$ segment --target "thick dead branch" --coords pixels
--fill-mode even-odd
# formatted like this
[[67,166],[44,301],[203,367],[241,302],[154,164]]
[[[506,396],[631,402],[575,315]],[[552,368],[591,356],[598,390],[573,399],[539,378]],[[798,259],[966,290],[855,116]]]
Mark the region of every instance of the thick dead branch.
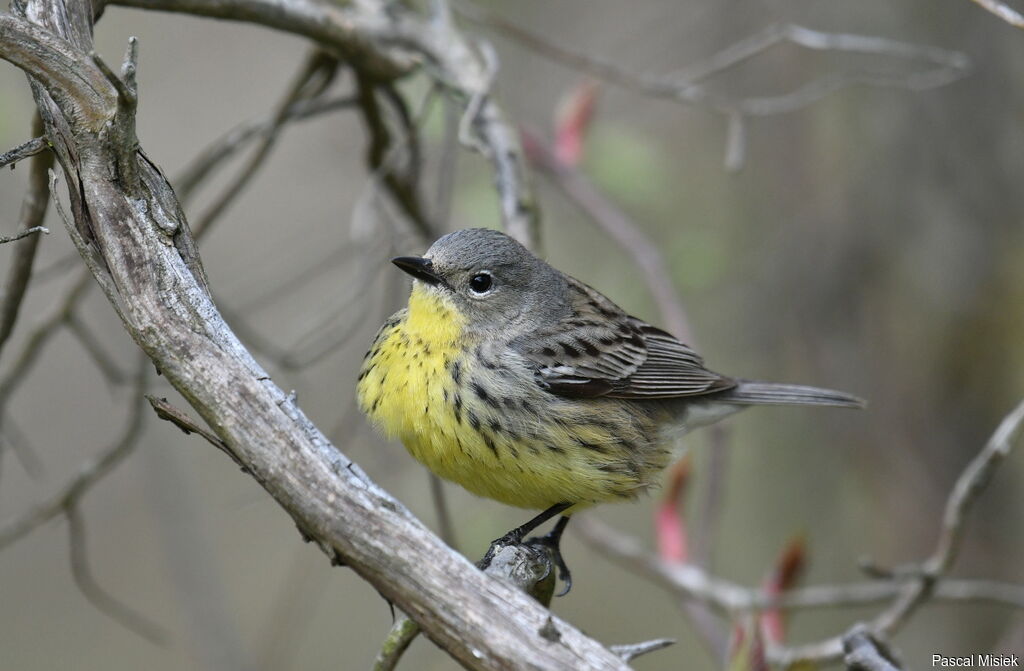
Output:
[[132,109],[118,100],[117,90],[86,55],[90,45],[79,51],[49,32],[70,33],[88,41],[88,26],[69,27],[62,23],[92,16],[80,3],[66,12],[60,0],[41,0],[44,30],[14,17],[0,15],[0,54],[38,78],[37,103],[45,107],[44,93],[59,102],[58,108],[43,111],[47,137],[64,147],[57,152],[72,197],[71,237],[115,306],[128,332],[163,374],[263,486],[329,556],[348,565],[415,620],[431,638],[466,667],[484,669],[625,669],[623,661],[508,583],[485,576],[449,548],[335,448],[305,416],[292,397],[282,392],[237,340],[214,306],[189,230],[168,182],[135,145],[125,146],[125,140],[134,136]]

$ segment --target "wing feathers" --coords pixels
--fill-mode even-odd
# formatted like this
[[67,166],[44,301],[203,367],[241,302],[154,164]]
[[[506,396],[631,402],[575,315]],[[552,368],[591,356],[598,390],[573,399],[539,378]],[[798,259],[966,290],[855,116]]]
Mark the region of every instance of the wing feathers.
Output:
[[625,313],[613,303],[586,285],[571,280],[574,314],[550,328],[530,333],[513,341],[512,346],[534,364],[537,383],[554,393],[573,397],[664,398],[704,394],[735,387],[735,381],[706,369],[700,356],[670,334]]

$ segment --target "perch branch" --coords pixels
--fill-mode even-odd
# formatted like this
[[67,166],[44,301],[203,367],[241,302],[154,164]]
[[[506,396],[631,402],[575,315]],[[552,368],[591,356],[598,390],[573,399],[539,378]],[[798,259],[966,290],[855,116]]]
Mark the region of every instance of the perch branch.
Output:
[[[349,460],[306,417],[292,397],[282,392],[238,341],[220,315],[212,299],[189,230],[168,182],[140,151],[133,153],[139,185],[126,185],[106,167],[127,151],[115,143],[133,135],[134,119],[130,109],[105,96],[78,96],[69,88],[81,79],[103,79],[96,65],[77,50],[71,60],[47,59],[38,64],[24,55],[72,50],[68,43],[46,31],[0,15],[0,54],[33,71],[42,92],[64,102],[59,111],[72,119],[45,118],[48,137],[61,132],[69,150],[57,153],[69,185],[74,187],[72,239],[106,291],[126,329],[159,370],[261,484],[334,561],[348,565],[417,622],[426,634],[462,664],[473,669],[626,669],[622,660],[509,584],[484,575],[450,549]],[[64,32],[61,22],[92,15],[79,5],[66,12],[60,0],[31,0],[50,9],[43,13],[50,29]],[[102,116],[112,131],[96,134],[88,121]],[[86,71],[69,80],[62,67]],[[140,197],[143,202],[125,196],[128,186]],[[89,31],[80,24],[76,30],[80,38]]]

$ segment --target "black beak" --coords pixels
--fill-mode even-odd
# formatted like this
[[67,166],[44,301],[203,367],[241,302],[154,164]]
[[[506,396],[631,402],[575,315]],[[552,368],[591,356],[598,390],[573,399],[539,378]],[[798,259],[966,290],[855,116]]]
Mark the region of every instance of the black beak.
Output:
[[442,278],[434,272],[431,259],[426,258],[410,256],[408,257],[396,257],[391,260],[393,264],[413,277],[428,284],[433,285],[438,284],[443,282]]

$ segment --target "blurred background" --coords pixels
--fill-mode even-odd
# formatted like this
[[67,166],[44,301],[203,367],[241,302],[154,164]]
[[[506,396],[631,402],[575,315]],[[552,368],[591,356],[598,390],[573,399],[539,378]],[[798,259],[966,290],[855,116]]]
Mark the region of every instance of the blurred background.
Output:
[[[727,170],[728,119],[715,111],[601,84],[577,169],[660,248],[688,315],[695,343],[712,369],[747,377],[836,387],[870,399],[868,411],[757,408],[730,420],[709,565],[715,574],[752,586],[760,583],[789,539],[802,534],[808,553],[804,585],[859,581],[861,557],[887,567],[920,560],[934,549],[943,503],[956,477],[1024,392],[1024,85],[1024,35],[970,2],[678,1],[533,1],[477,4],[560,46],[599,56],[634,71],[661,75],[683,70],[772,24],[793,22],[816,30],[877,36],[956,52],[970,58],[971,71],[948,85],[929,88],[850,86],[791,112],[748,119],[742,164]],[[301,541],[289,517],[223,454],[148,414],[138,450],[82,499],[90,566],[102,587],[167,631],[167,643],[156,646],[97,611],[74,585],[69,567],[67,523],[60,517],[0,553],[0,667],[8,669],[368,669],[392,621],[388,606],[369,585]],[[398,445],[379,440],[352,406],[355,371],[378,325],[404,302],[408,282],[386,260],[428,246],[380,198],[363,162],[367,133],[357,113],[343,111],[289,126],[263,170],[200,244],[217,301],[282,388],[295,390],[304,409],[347,455],[436,529],[427,473]],[[97,48],[116,63],[130,34],[141,40],[139,138],[149,157],[173,179],[205,146],[242,121],[269,115],[300,65],[308,45],[301,39],[245,25],[111,7],[97,26]],[[0,520],[12,519],[53,494],[119,435],[132,388],[107,379],[66,329],[51,342],[4,409]],[[588,550],[570,533],[563,547],[576,585],[554,610],[607,644],[672,636],[679,644],[635,661],[637,669],[717,669],[670,594]],[[665,324],[633,261],[543,174],[535,174],[545,258],[651,322]],[[704,83],[727,100],[784,94],[821,77],[863,74],[896,77],[934,69],[931,63],[879,55],[813,51],[783,43]],[[1024,582],[1024,455],[1017,452],[1003,465],[973,514],[954,575]],[[927,605],[895,639],[910,668],[928,665],[931,654],[1024,653],[1024,622],[1019,613],[984,603]],[[511,122],[549,142],[558,105],[584,76],[485,26],[464,22],[463,31],[491,39],[501,62],[495,90]],[[0,366],[5,375],[35,324],[62,298],[82,265],[52,209],[30,293]],[[490,168],[484,159],[459,149],[445,229],[501,225]],[[476,559],[491,540],[530,514],[446,487],[460,551]],[[0,151],[29,139],[33,106],[23,74],[5,62],[0,69]],[[76,312],[119,371],[129,376],[135,351],[103,296],[94,289]],[[435,104],[423,113],[423,194],[430,204],[445,194],[445,108]],[[797,612],[786,639],[795,644],[839,633],[878,608]],[[593,515],[654,548],[653,499],[596,509]],[[688,436],[694,462],[683,510],[692,521],[702,515],[711,463],[708,432]],[[0,175],[0,234],[12,235],[28,175],[28,162]],[[422,637],[399,666],[410,671],[455,668],[454,663]],[[185,209],[194,222],[230,180],[238,162],[207,180]],[[429,85],[418,75],[400,87],[416,114]],[[26,468],[14,456],[13,442],[39,462]],[[155,392],[186,406],[161,379]],[[13,244],[0,246],[0,270],[8,267]]]

